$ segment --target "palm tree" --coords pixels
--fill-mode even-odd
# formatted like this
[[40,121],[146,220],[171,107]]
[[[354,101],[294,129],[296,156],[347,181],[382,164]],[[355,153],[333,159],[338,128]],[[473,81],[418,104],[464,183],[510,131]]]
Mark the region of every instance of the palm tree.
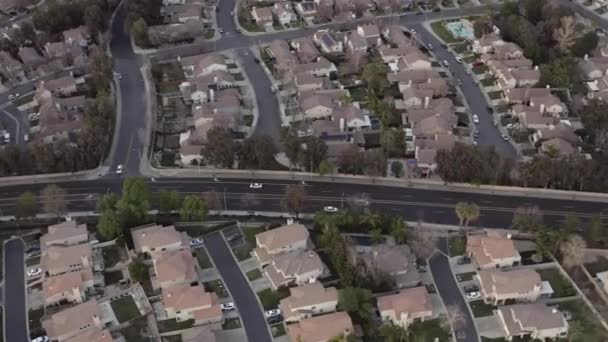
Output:
[[470,222],[476,220],[480,215],[480,211],[479,206],[473,203],[465,202],[458,202],[455,208],[455,212],[459,220],[459,226],[462,230],[464,223],[464,228],[467,228]]
[[391,235],[395,240],[397,244],[401,244],[406,242],[407,236],[409,228],[406,222],[400,217],[399,217],[392,220],[391,225],[390,233]]
[[576,20],[571,16],[565,16],[560,19],[561,26],[553,31],[553,37],[557,43],[559,49],[564,53],[568,53],[570,49],[579,38],[581,37],[582,33],[577,27]]
[[377,228],[376,229],[372,229],[370,232],[370,238],[373,245],[381,244],[384,240],[384,236],[382,234],[382,230]]

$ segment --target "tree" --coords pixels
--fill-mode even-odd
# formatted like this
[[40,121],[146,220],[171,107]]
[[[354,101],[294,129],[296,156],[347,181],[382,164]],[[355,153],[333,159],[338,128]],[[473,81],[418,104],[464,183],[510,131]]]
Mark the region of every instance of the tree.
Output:
[[214,127],[209,130],[207,134],[207,138],[202,150],[201,154],[206,163],[212,165],[225,168],[232,168],[234,164],[234,158],[235,148],[232,133],[228,129],[220,127]]
[[130,228],[144,224],[148,221],[148,212],[150,208],[150,192],[148,186],[143,178],[127,178],[123,183],[122,195],[116,206],[119,217],[125,228]]
[[455,212],[459,220],[459,225],[462,230],[464,224],[464,228],[467,229],[470,222],[475,220],[479,217],[480,213],[480,209],[476,204],[467,202],[458,202],[455,208]]
[[401,178],[403,175],[404,170],[403,165],[401,161],[393,161],[391,164],[391,173],[397,178]]
[[307,138],[303,140],[302,148],[300,149],[298,159],[298,164],[303,166],[304,171],[308,171],[309,170],[313,172],[318,170],[319,165],[322,161],[326,159],[326,156],[328,148],[324,141],[317,137],[313,136]]
[[352,287],[346,287],[339,292],[338,303],[338,307],[348,313],[354,321],[363,325],[370,324],[374,311],[374,307],[372,303],[373,297],[371,291],[367,289]]
[[385,323],[380,326],[379,330],[379,334],[382,339],[382,341],[387,342],[405,342],[409,341],[408,334],[406,330],[399,326],[391,323]]
[[16,211],[15,215],[16,219],[29,218],[33,217],[37,214],[38,208],[37,199],[35,194],[29,191],[28,191],[21,194],[18,198],[16,204]]
[[589,54],[595,50],[598,44],[599,38],[595,32],[591,31],[585,34],[579,39],[575,42],[571,49],[571,54],[577,57],[581,58]]
[[343,151],[339,157],[338,162],[339,169],[341,173],[350,174],[355,174],[355,175],[363,173],[363,166],[365,165],[364,156],[357,146],[353,145],[347,148]]
[[133,24],[131,28],[131,34],[133,38],[136,45],[146,49],[152,45],[149,38],[148,33],[148,26],[143,18],[138,18]]
[[[400,158],[405,156],[406,148],[405,143],[406,139],[404,129],[398,129],[390,128],[388,129],[383,129],[381,132],[381,143],[383,147],[387,158]],[[387,118],[387,121],[390,121],[390,118]]]
[[161,190],[158,194],[158,198],[159,212],[162,214],[169,214],[173,211],[179,210],[181,203],[181,199],[177,191],[173,190],[174,191]]
[[589,139],[597,148],[608,149],[608,103],[604,101],[595,99],[589,101],[587,105],[582,110],[578,111],[582,121],[587,130],[591,133]]
[[408,244],[412,250],[417,257],[417,258],[425,260],[433,255],[436,249],[437,243],[437,239],[431,230],[423,228],[419,222],[417,227],[412,231],[412,235],[410,238],[411,243]]
[[540,230],[535,230],[535,243],[540,254],[545,257],[550,257],[555,254],[559,245],[559,235],[556,231],[547,229]]
[[120,233],[120,224],[118,218],[115,211],[111,210],[107,210],[102,212],[99,218],[97,226],[97,231],[104,240],[112,240],[117,237]]
[[448,324],[448,328],[450,326],[456,331],[460,331],[465,332],[464,327],[466,323],[465,316],[461,308],[457,304],[454,304],[446,306]]
[[543,227],[543,215],[540,209],[536,206],[529,207],[518,207],[515,211],[512,223],[512,228],[522,232],[529,232],[538,230]]
[[84,11],[84,22],[92,36],[95,37],[101,32],[105,31],[107,27],[106,22],[105,16],[104,12],[100,6],[96,4],[89,4]]
[[407,224],[402,217],[396,217],[391,220],[390,235],[395,239],[396,244],[402,244],[406,242],[409,228]]
[[244,140],[236,149],[238,157],[239,168],[244,169],[256,169],[260,170],[267,169],[275,165],[276,162],[275,157],[277,150],[271,137],[264,135],[253,136]]
[[300,139],[297,135],[294,129],[285,127],[281,129],[280,140],[287,158],[288,158],[290,162],[290,166],[298,166],[300,159],[300,155],[302,147],[302,143]]
[[98,94],[106,95],[110,95],[110,88],[113,77],[113,65],[112,60],[104,51],[99,48],[93,50],[90,57],[90,65],[93,82],[96,90]]
[[378,228],[376,228],[371,230],[370,231],[370,238],[373,245],[377,245],[383,243],[384,241],[384,237],[382,233],[382,230]]
[[606,241],[605,228],[600,215],[596,215],[590,219],[588,227],[585,231],[585,240],[589,242],[589,244],[599,246],[604,246]]
[[474,25],[473,25],[475,37],[480,38],[487,34],[492,33],[492,21],[490,16],[484,16],[479,19],[474,21]]
[[193,195],[189,195],[184,198],[182,206],[180,210],[180,219],[183,221],[202,221],[206,218],[208,211],[207,206],[203,199],[197,196]]
[[587,247],[586,243],[582,237],[578,235],[571,235],[565,242],[560,245],[560,250],[562,257],[562,261],[565,267],[569,268],[573,268],[582,265],[584,261],[584,251]]
[[115,210],[119,198],[116,194],[112,193],[108,193],[101,196],[97,203],[97,211],[102,212],[109,210]]
[[386,175],[386,159],[382,151],[378,150],[367,150],[364,155],[364,171],[365,175],[372,177],[378,177]]
[[333,176],[335,172],[335,165],[331,162],[327,160],[323,160],[319,163],[318,172],[320,176],[323,176],[328,175],[328,174]]
[[361,75],[361,77],[366,83],[368,92],[374,94],[378,96],[382,95],[385,89],[388,88],[388,81],[386,77],[386,67],[382,61],[378,59],[374,59],[365,66]]
[[142,262],[137,260],[135,261],[129,265],[129,272],[131,277],[135,282],[144,283],[149,279],[149,272],[148,267]]
[[156,25],[161,23],[161,12],[162,0],[130,0],[128,3],[128,15],[130,22],[134,22],[141,18],[149,25]]
[[55,215],[59,217],[63,215],[67,212],[67,206],[66,193],[63,189],[56,185],[52,184],[45,187],[40,194],[40,198],[44,212]]
[[553,37],[557,43],[557,47],[562,53],[566,54],[570,52],[570,49],[581,36],[581,30],[577,29],[577,24],[573,16],[565,16],[560,19],[561,26],[554,31]]
[[299,217],[299,213],[305,208],[305,203],[307,199],[307,195],[306,191],[304,187],[300,185],[288,185],[286,188],[284,197],[282,201],[282,207],[290,213],[294,213],[297,219]]
[[570,88],[578,74],[578,70],[576,66],[577,65],[571,57],[567,57],[565,58],[557,58],[552,60],[548,63],[541,65],[540,70],[540,77],[538,85],[541,87],[549,86],[552,88]]

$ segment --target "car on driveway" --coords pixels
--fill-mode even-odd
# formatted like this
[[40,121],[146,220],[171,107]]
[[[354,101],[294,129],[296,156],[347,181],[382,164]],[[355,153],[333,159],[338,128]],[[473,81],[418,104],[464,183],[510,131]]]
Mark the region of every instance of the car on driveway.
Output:
[[280,315],[274,315],[276,316],[268,317],[267,319],[267,323],[269,324],[273,324],[278,323],[282,321],[283,321],[283,317]]
[[462,58],[457,56],[456,58],[455,56],[455,60],[459,63],[463,63],[463,62]]
[[224,311],[234,310],[236,308],[233,302],[228,302],[220,305],[221,309]]
[[249,187],[251,189],[262,189],[263,187],[264,186],[260,183],[251,183]]
[[509,136],[506,134],[502,134],[501,136],[503,140],[508,141],[509,141]]
[[468,286],[464,286],[464,288],[463,288],[466,293],[473,292],[477,292],[479,291],[479,287],[476,285],[466,285]]
[[192,246],[196,246],[204,243],[204,240],[201,238],[195,238],[190,241],[190,245]]
[[449,66],[449,62],[447,60],[443,60],[443,62],[442,62],[445,67],[448,67]]
[[31,342],[49,342],[49,340],[50,340],[48,336],[44,335],[45,336],[40,336],[31,340]]
[[277,308],[278,309],[275,309],[269,310],[265,312],[266,317],[268,318],[280,315],[281,314],[281,310]]
[[33,269],[29,269],[27,272],[28,277],[34,277],[40,275],[42,272],[41,268],[31,268]]
[[427,45],[429,50],[433,50],[433,45],[430,43]]
[[474,137],[477,138],[478,138],[480,134],[479,130],[475,130],[474,133]]
[[466,294],[466,298],[470,300],[478,299],[481,298],[481,293],[479,291],[475,291],[473,292],[469,292]]
[[338,212],[338,208],[331,206],[325,206],[324,208],[324,212],[329,213],[334,213]]
[[459,265],[463,265],[472,263],[470,257],[466,256],[464,256],[458,260],[457,263]]

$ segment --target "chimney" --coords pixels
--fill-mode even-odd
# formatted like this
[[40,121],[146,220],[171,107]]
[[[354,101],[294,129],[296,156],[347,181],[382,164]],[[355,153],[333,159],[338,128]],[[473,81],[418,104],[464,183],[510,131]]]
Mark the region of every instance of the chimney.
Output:
[[427,109],[429,108],[430,102],[430,96],[429,98],[428,96],[424,98],[424,108]]

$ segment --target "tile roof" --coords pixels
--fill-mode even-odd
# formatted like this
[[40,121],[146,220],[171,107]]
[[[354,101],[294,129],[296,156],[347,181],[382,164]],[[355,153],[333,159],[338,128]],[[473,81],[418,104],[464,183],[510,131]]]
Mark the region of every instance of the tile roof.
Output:
[[144,246],[152,249],[181,242],[181,247],[189,247],[189,241],[186,234],[176,231],[174,225],[164,227],[159,225],[150,226],[132,230],[131,233],[133,240],[134,247],[137,252],[141,252]]
[[196,269],[196,261],[193,257],[190,250],[183,250],[153,253],[152,256],[157,277],[159,282],[161,283],[169,281],[179,280],[183,278],[185,282],[192,282],[198,280],[198,277]]
[[104,329],[105,330],[89,329],[91,330],[86,330],[79,334],[65,341],[66,342],[110,342],[114,341],[111,334],[108,330]]
[[480,266],[491,264],[505,258],[516,258],[520,256],[512,240],[498,233],[488,232],[487,235],[470,235],[467,240],[467,251],[473,254],[474,257]]
[[69,246],[59,246],[55,245],[49,246],[41,253],[41,265],[43,272],[45,272],[56,269],[68,268],[69,265],[82,264],[85,258],[91,261],[92,251],[90,244],[84,242],[84,244]]
[[497,307],[501,313],[509,336],[516,336],[525,333],[529,333],[538,330],[547,330],[552,329],[567,328],[568,324],[563,314],[554,307],[550,307],[540,303],[533,303],[529,304],[517,304]]
[[520,269],[507,271],[495,270],[481,270],[477,272],[480,279],[481,287],[489,294],[505,295],[515,293],[525,293],[533,291],[535,287],[541,287],[541,280],[540,276],[536,271],[529,269]]
[[280,307],[283,313],[284,317],[288,318],[295,314],[300,310],[309,310],[308,307],[330,302],[338,302],[338,293],[335,287],[324,288],[320,282],[312,283],[290,288],[290,296],[281,300],[279,308]]
[[86,302],[69,308],[52,315],[49,319],[43,322],[42,324],[48,335],[51,339],[57,338],[64,335],[80,331],[91,329],[95,329],[96,325],[96,320],[101,320],[102,314],[100,307],[95,299],[92,299]]
[[48,227],[48,232],[40,237],[40,241],[41,249],[45,249],[47,247],[52,244],[63,244],[65,241],[75,237],[83,236],[85,242],[87,240],[88,236],[87,228],[86,224],[79,224],[75,221],[67,221],[58,224],[52,225]]
[[305,319],[298,323],[292,324],[287,326],[288,334],[290,340],[296,342],[324,342],[342,334],[349,334],[353,333],[353,325],[350,316],[345,312],[337,312],[329,314]]
[[82,286],[84,282],[93,280],[92,268],[87,268],[79,271],[69,272],[44,278],[42,284],[44,298],[47,299],[58,294],[60,294]]
[[271,252],[286,246],[292,244],[309,239],[309,233],[305,226],[301,224],[295,223],[293,224],[286,225],[260,233],[256,235],[256,240],[259,247],[263,247]]
[[401,318],[402,314],[406,314],[410,316],[413,314],[432,311],[432,304],[431,299],[425,286],[416,287],[402,290],[398,294],[377,297],[377,305],[380,312],[387,311],[394,311],[397,319]]
[[222,312],[217,294],[210,292],[206,292],[202,285],[191,286],[190,284],[177,284],[162,290],[163,304],[165,308],[171,308],[176,311],[199,309],[194,312],[194,316],[199,320],[207,320],[211,318],[221,316]]

